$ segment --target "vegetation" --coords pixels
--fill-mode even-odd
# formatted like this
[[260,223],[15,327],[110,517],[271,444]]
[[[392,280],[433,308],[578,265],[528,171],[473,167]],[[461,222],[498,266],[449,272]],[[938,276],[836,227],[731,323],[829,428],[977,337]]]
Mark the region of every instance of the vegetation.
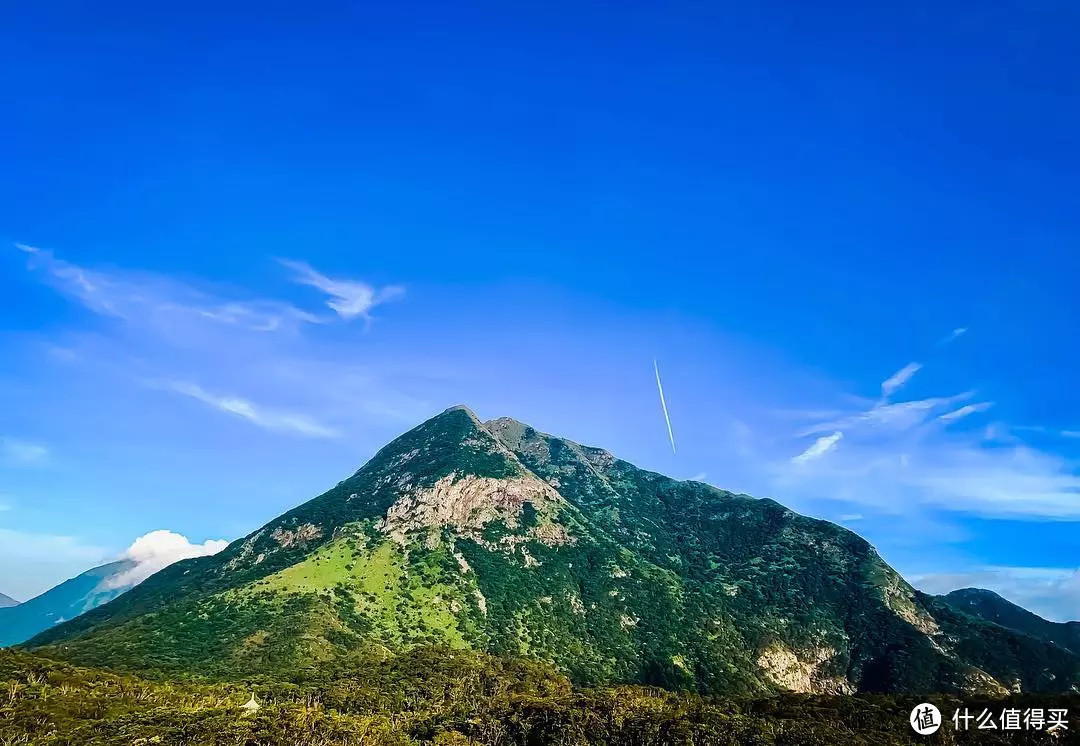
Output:
[[[1080,743],[1080,724],[1074,719],[1062,738],[1034,732],[971,731],[957,734],[949,723],[934,737],[917,736],[908,725],[908,714],[920,698],[897,695],[822,696],[789,694],[757,699],[721,699],[640,687],[580,689],[544,665],[463,651],[422,647],[399,656],[374,655],[349,667],[331,667],[314,677],[285,682],[257,679],[243,683],[153,680],[81,668],[14,651],[0,651],[0,744],[97,745],[197,744],[219,746],[379,746],[421,744],[505,746],[559,744],[749,746],[831,744],[954,744]],[[1054,696],[963,702],[952,697],[931,698],[947,716],[958,706],[999,711],[1004,707],[1063,707],[1080,713],[1080,697]],[[250,715],[239,708],[253,692],[262,707]]]
[[974,588],[967,588],[954,591],[943,597],[945,601],[956,609],[1008,628],[1020,631],[1032,637],[1053,643],[1074,653],[1080,655],[1080,621],[1072,621],[1061,623],[1051,622],[1008,601],[992,591]]

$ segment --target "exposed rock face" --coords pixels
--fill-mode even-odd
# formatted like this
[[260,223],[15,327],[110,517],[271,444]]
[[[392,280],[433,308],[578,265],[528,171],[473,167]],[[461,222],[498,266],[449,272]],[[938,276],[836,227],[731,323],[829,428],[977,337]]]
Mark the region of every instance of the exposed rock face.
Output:
[[[509,528],[517,528],[525,503],[531,504],[538,514],[550,515],[563,500],[551,486],[530,474],[500,479],[452,473],[437,481],[432,487],[415,489],[401,496],[387,511],[377,527],[403,546],[413,534],[448,528],[461,535],[476,537],[489,522],[500,520]],[[537,537],[552,545],[565,538],[565,529],[546,525]]]
[[288,530],[276,527],[270,536],[284,549],[288,549],[319,538],[323,535],[321,528],[310,523],[306,523],[299,526],[294,530]]
[[830,694],[851,693],[855,688],[846,678],[822,675],[821,670],[838,652],[830,647],[824,647],[795,651],[779,643],[774,643],[760,652],[757,663],[769,680],[779,687],[793,692]]

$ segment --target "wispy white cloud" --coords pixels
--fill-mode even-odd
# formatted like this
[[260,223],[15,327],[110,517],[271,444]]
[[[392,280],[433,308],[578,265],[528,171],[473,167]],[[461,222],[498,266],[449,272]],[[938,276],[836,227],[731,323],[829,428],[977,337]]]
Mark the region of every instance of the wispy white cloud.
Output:
[[226,540],[208,540],[200,544],[190,542],[185,536],[166,530],[156,530],[141,536],[121,555],[121,559],[131,560],[135,563],[134,567],[110,578],[105,585],[111,588],[123,588],[136,585],[160,570],[181,560],[216,554],[229,546]]
[[928,593],[943,594],[957,589],[973,587],[992,590],[1008,600],[1053,621],[1063,622],[1080,620],[1080,569],[1075,568],[1031,567],[1002,567],[990,566],[962,572],[935,573],[912,576],[910,580],[915,586]]
[[161,384],[152,383],[151,386],[159,386],[194,399],[224,412],[244,419],[255,425],[272,431],[283,432],[318,438],[335,438],[341,436],[340,432],[317,421],[305,414],[276,410],[262,407],[240,397],[215,395],[194,383],[179,381],[167,381]]
[[386,286],[378,288],[361,281],[337,279],[331,278],[319,272],[304,262],[285,259],[279,259],[281,264],[295,272],[294,279],[298,283],[316,288],[330,297],[325,304],[343,319],[348,320],[359,318],[368,319],[370,312],[374,307],[404,295],[404,288],[397,285]]
[[937,346],[944,346],[949,344],[954,341],[959,337],[963,335],[968,331],[967,327],[959,327],[954,329],[947,335],[937,342]]
[[86,268],[58,258],[51,251],[23,244],[16,244],[16,248],[29,255],[29,269],[42,272],[47,282],[62,293],[98,314],[126,320],[144,327],[152,325],[158,333],[170,338],[176,333],[184,331],[183,324],[185,318],[207,320],[223,325],[264,332],[293,329],[301,322],[320,323],[325,321],[316,315],[279,301],[223,299],[209,292],[161,275],[116,270],[106,271]]
[[830,451],[834,449],[839,441],[843,438],[843,433],[838,431],[829,435],[818,438],[813,444],[800,454],[792,458],[792,462],[796,464],[803,464],[820,458]]
[[1080,431],[1072,430],[1063,430],[1059,432],[1061,436],[1066,438],[1075,439],[1080,438]]
[[851,421],[864,424],[845,431],[845,447],[826,460],[802,461],[797,468],[775,468],[777,484],[790,493],[801,493],[871,505],[886,511],[919,511],[923,506],[987,516],[1035,519],[1080,520],[1080,475],[1077,464],[1061,456],[1029,446],[1019,439],[997,440],[988,445],[982,431],[950,431],[925,418],[901,421],[903,426],[874,426],[856,417]]
[[1019,444],[1012,447],[987,449],[968,442],[939,439],[926,444],[919,466],[898,477],[898,483],[919,489],[924,500],[933,501],[950,509],[998,516],[1058,518],[1072,520],[1080,519],[1080,479],[1076,465],[1059,456]]
[[[73,329],[42,340],[39,348],[55,362],[77,363],[68,374],[129,387],[158,381],[152,388],[180,393],[272,431],[315,438],[329,438],[377,423],[414,423],[431,412],[432,404],[406,391],[431,382],[438,367],[417,365],[398,357],[372,361],[360,344],[343,344],[340,335],[329,346],[321,335],[309,334],[309,328],[339,320],[338,313],[315,314],[279,300],[263,298],[199,281],[125,269],[90,269],[59,259],[51,251],[20,245],[34,276],[103,319],[103,323]],[[381,302],[393,295],[392,288],[374,292],[374,300]],[[364,305],[343,303],[339,311],[347,316]],[[177,387],[159,382],[181,382]]]
[[993,402],[980,402],[969,404],[952,411],[944,413],[938,417],[938,420],[946,423],[953,422],[973,414],[986,411],[993,406]]
[[911,362],[906,365],[884,381],[882,382],[881,387],[882,396],[887,398],[907,383],[922,367],[921,363]]
[[49,457],[49,448],[43,444],[9,436],[0,436],[0,465],[11,466],[39,466],[45,464]]
[[874,428],[898,431],[909,429],[925,422],[935,413],[971,397],[972,391],[946,397],[933,397],[924,399],[891,403],[878,403],[865,410],[853,412],[839,418],[815,424],[802,429],[796,434],[800,437],[831,431]]
[[[772,469],[777,485],[787,492],[874,506],[881,511],[916,512],[931,507],[962,513],[1039,520],[1080,520],[1080,465],[1055,453],[1032,447],[1001,422],[976,430],[946,427],[991,407],[991,402],[969,402],[975,392],[969,391],[954,395],[895,402],[882,400],[798,430],[794,437],[821,436],[810,448],[786,462],[773,461]],[[884,394],[893,393],[919,369],[915,363],[899,371],[881,386]],[[836,434],[843,432],[844,448],[825,459],[818,458],[833,447]]]

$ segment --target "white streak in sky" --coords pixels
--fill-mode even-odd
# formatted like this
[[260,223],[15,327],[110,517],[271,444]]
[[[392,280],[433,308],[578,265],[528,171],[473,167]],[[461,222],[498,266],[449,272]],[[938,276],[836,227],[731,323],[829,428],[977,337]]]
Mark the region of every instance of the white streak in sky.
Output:
[[922,367],[919,363],[913,362],[908,364],[884,381],[881,385],[881,389],[883,397],[888,397],[897,390],[905,385]]
[[671,423],[661,382],[657,361],[654,358],[654,369],[661,403],[673,452],[676,453],[676,447]]
[[792,463],[799,464],[803,464],[817,459],[823,456],[835,447],[838,442],[843,438],[843,433],[838,431],[826,436],[820,437],[808,448],[800,454],[792,458]]
[[937,346],[941,347],[947,345],[968,331],[967,327],[958,327],[937,342]]

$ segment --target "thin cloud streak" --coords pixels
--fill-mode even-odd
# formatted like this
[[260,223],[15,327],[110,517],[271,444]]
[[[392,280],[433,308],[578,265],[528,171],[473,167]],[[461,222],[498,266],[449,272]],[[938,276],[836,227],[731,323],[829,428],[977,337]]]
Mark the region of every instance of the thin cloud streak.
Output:
[[307,415],[264,408],[245,399],[233,396],[221,396],[212,394],[196,384],[182,381],[166,381],[160,387],[194,399],[222,411],[239,417],[251,423],[268,430],[316,438],[340,438],[340,432],[316,421]]
[[937,342],[937,346],[944,346],[949,344],[964,334],[968,331],[968,327],[958,327]]
[[803,464],[820,458],[830,451],[834,449],[839,442],[843,437],[843,433],[838,431],[827,436],[823,436],[817,439],[813,444],[800,454],[792,458],[792,463],[797,464]]
[[904,430],[922,424],[932,412],[940,410],[971,397],[973,392],[966,392],[947,397],[938,397],[884,404],[877,404],[866,410],[857,412],[844,417],[812,425],[797,432],[797,437],[801,437],[840,430],[845,431],[860,428],[877,428],[882,427],[894,430]]
[[993,406],[993,402],[978,402],[960,407],[959,409],[940,415],[937,419],[942,422],[951,423],[971,415],[989,410]]
[[[320,336],[306,333],[309,327],[341,321],[337,312],[314,313],[272,298],[246,298],[207,283],[182,281],[167,275],[123,269],[93,270],[57,258],[49,251],[20,243],[16,248],[26,255],[30,275],[105,321],[90,331],[80,329],[47,342],[48,354],[58,362],[80,362],[81,375],[95,374],[124,386],[139,386],[186,395],[272,431],[315,438],[332,438],[386,421],[412,423],[430,411],[433,404],[411,390],[430,379],[425,372],[400,375],[400,363],[371,362],[357,345],[327,344]],[[180,392],[160,381],[185,383]],[[394,291],[376,293],[375,301],[387,299]],[[333,417],[333,428],[323,421]]]
[[887,379],[881,383],[881,388],[882,396],[887,398],[907,383],[922,367],[921,363],[914,362],[910,362]]
[[319,272],[304,262],[279,258],[279,263],[294,271],[294,282],[316,288],[331,297],[325,304],[344,320],[359,318],[368,320],[372,309],[381,304],[399,297],[404,294],[404,288],[395,285],[376,288],[364,282],[353,280],[343,280],[331,278]]
[[268,300],[239,301],[222,299],[212,294],[165,276],[136,272],[92,270],[58,258],[51,251],[24,244],[15,244],[16,248],[29,255],[28,269],[44,272],[48,284],[97,314],[122,320],[143,328],[152,328],[165,339],[173,338],[185,319],[212,321],[221,326],[264,332],[295,329],[300,323],[325,323],[325,319],[286,303]]
[[48,460],[49,450],[45,445],[9,436],[0,436],[0,464],[11,466],[40,466]]
[[656,359],[654,359],[654,370],[661,404],[673,453],[676,453],[676,446],[669,414],[663,389]]

